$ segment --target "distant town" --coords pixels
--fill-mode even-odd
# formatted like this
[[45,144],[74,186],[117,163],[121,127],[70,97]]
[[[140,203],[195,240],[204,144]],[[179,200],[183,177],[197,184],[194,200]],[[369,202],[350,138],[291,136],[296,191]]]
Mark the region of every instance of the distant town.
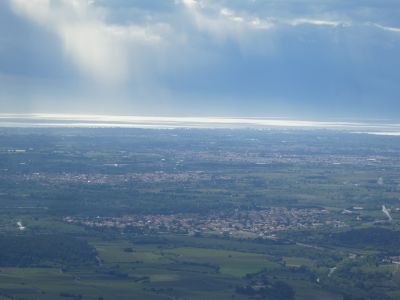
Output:
[[64,218],[64,222],[77,224],[90,227],[103,228],[129,229],[144,233],[177,233],[194,235],[199,234],[212,234],[242,238],[257,238],[255,237],[275,239],[277,232],[292,230],[316,229],[322,226],[331,226],[340,227],[345,226],[344,222],[327,220],[328,210],[316,208],[307,208],[301,209],[295,208],[273,207],[269,209],[259,210],[240,211],[236,210],[231,213],[217,213],[204,215],[192,214],[188,215],[182,214],[156,215],[134,215],[118,217],[77,217],[69,216]]

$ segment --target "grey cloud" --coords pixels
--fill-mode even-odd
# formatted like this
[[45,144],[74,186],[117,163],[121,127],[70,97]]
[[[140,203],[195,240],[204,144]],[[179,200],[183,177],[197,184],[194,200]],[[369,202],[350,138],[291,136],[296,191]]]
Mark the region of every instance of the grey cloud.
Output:
[[[247,0],[193,1],[173,0],[158,1],[144,0],[97,0],[91,6],[87,0],[74,0],[79,6],[75,9],[70,6],[71,1],[53,0],[54,5],[40,13],[37,7],[26,9],[27,1],[11,0],[0,2],[0,79],[0,85],[8,85],[0,94],[0,102],[10,108],[26,106],[26,110],[94,110],[137,113],[198,113],[202,111],[217,114],[241,113],[256,114],[263,112],[299,111],[321,112],[329,105],[343,111],[388,114],[390,110],[379,104],[378,100],[397,108],[395,101],[400,93],[398,83],[400,65],[397,56],[400,46],[399,24],[395,17],[400,12],[395,1],[362,1],[300,1],[276,0],[267,1]],[[31,0],[41,5],[47,4],[42,0]]]

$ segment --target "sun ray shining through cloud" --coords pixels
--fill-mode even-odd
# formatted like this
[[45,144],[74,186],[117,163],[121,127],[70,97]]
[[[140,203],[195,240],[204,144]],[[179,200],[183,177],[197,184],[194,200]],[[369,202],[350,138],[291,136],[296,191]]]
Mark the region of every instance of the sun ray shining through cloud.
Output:
[[29,1],[21,0],[10,0],[15,12],[34,21],[42,26],[47,30],[54,32],[61,40],[66,55],[71,58],[82,71],[90,76],[103,82],[111,82],[123,80],[129,75],[129,61],[131,56],[136,56],[127,49],[132,45],[131,50],[135,51],[135,46],[146,45],[153,47],[162,41],[162,37],[158,32],[157,23],[151,26],[125,25],[108,24],[105,20],[106,11],[95,7],[95,1],[79,0],[64,0],[60,1],[40,0]]

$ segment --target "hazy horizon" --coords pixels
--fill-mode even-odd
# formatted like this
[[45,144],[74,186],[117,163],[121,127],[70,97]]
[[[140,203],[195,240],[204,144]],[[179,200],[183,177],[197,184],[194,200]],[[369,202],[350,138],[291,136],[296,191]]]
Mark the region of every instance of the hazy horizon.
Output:
[[122,115],[105,115],[49,114],[0,114],[0,128],[11,127],[54,128],[133,128],[156,129],[175,129],[179,128],[198,129],[294,129],[308,130],[319,129],[345,131],[350,133],[369,134],[388,136],[400,136],[400,123],[390,122],[389,120],[329,121],[289,119],[281,118],[259,118],[243,117],[239,118],[231,117],[188,117],[166,116],[144,116]]

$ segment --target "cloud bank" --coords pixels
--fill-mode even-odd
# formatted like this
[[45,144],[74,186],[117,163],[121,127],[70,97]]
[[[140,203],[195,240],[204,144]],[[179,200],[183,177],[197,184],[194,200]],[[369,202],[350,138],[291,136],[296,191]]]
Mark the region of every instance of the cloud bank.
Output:
[[385,1],[367,0],[361,4],[342,0],[334,1],[240,0],[135,0],[131,1],[79,0],[5,0],[0,5],[0,86],[0,101],[4,111],[36,111],[151,114],[196,115],[240,115],[314,117],[318,116],[337,117],[393,117],[398,109],[400,63],[397,57],[400,49],[400,6],[393,0]]

